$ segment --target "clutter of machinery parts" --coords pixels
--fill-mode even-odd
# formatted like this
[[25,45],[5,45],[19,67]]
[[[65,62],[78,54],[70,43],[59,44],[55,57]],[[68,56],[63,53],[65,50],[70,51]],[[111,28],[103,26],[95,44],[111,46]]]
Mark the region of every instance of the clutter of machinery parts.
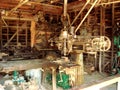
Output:
[[6,1],[1,1],[0,6],[0,90],[60,90],[66,90],[73,89],[78,86],[84,84],[85,73],[90,75],[97,70],[100,74],[105,73],[108,75],[115,75],[120,73],[120,22],[120,15],[114,15],[120,11],[120,1],[118,0],[57,0],[12,0],[12,2],[9,0],[4,0]]

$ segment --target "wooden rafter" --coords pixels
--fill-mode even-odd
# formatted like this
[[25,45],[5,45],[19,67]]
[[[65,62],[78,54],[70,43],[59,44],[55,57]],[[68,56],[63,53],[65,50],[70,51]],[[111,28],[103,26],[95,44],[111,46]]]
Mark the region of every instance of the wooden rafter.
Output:
[[13,20],[17,20],[21,19],[19,20],[29,21],[33,21],[35,19],[31,18],[20,18],[14,17],[2,16],[3,19]]

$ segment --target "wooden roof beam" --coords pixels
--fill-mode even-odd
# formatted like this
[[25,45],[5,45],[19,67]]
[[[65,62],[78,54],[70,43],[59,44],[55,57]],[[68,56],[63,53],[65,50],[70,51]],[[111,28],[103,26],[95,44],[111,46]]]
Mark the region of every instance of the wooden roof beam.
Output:
[[38,11],[42,11],[48,14],[59,15],[61,15],[63,11],[63,7],[59,6],[52,5],[48,4],[39,3],[30,1],[29,3],[32,5],[33,5],[37,6],[35,8],[35,12],[33,13],[37,13]]

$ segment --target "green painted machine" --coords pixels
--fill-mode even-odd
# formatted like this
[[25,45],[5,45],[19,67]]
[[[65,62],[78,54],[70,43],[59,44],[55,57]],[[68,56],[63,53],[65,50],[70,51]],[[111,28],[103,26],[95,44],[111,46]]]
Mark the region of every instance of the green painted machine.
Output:
[[[69,89],[71,87],[69,83],[69,75],[68,75],[64,73],[57,73],[56,78],[56,85],[59,87],[61,87],[65,90]],[[52,84],[52,74],[48,73],[46,77],[47,82],[50,84]]]
[[117,48],[117,55],[119,58],[120,54],[120,49],[119,51],[120,47],[120,36],[114,36],[114,44]]
[[119,61],[120,57],[120,36],[118,35],[116,36],[114,36],[114,44],[116,48],[116,52],[114,58],[112,67],[112,71],[111,74],[113,75],[119,73],[120,73],[120,67],[119,63],[120,59]]

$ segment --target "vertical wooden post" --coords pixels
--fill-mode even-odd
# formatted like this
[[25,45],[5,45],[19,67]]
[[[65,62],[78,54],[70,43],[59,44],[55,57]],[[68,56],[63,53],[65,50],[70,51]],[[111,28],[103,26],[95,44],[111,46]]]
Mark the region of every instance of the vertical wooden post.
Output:
[[2,21],[1,12],[0,15],[0,50],[2,47]]
[[105,33],[104,34],[105,28],[105,9],[102,5],[100,8],[100,35],[104,35]]
[[7,43],[9,39],[9,29],[7,25]]
[[[100,20],[100,36],[105,35],[105,9],[102,5],[100,8],[100,17],[101,15]],[[100,51],[99,60],[99,71],[101,74],[103,70],[102,65],[104,64],[105,56],[104,58],[104,53]]]
[[112,63],[114,59],[114,42],[113,44],[114,40],[114,37],[113,39],[114,35],[113,33],[114,31],[114,27],[115,21],[114,23],[115,19],[115,4],[112,4],[112,43],[111,44],[112,50],[111,55],[112,53],[111,60],[111,71],[113,67],[112,68],[113,64],[114,63]]
[[103,23],[102,25],[102,14],[103,14],[102,10],[102,6],[100,6],[100,34],[101,36],[103,32],[102,27]]
[[[28,45],[28,29],[27,26],[25,32],[26,30],[25,34],[26,32],[25,38],[26,36],[26,48]],[[27,20],[26,23],[27,25]]]
[[36,28],[36,24],[35,21],[31,21],[31,29],[30,27],[31,35],[31,47],[33,47],[35,43],[35,35],[36,31],[35,33]]
[[17,21],[17,31],[16,29],[17,35],[17,46],[19,42],[19,23],[21,22]]
[[54,68],[52,68],[52,84],[53,90],[56,90],[56,69]]
[[82,52],[80,53],[76,53],[76,64],[80,65],[77,71],[77,76],[76,85],[79,85],[83,83],[84,78],[84,74],[83,61],[83,53]]

